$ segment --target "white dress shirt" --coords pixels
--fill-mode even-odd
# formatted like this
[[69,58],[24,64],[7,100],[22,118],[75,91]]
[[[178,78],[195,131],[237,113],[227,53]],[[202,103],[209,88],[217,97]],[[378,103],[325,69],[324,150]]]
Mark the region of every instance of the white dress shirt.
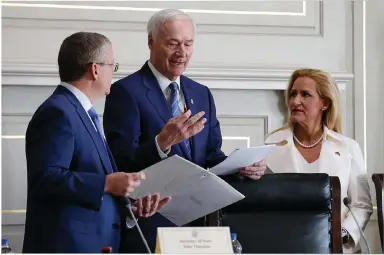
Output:
[[[88,112],[93,106],[89,98],[80,90],[74,86],[68,83],[62,82],[61,81],[60,85],[66,88],[73,93],[73,94],[79,101],[83,107],[87,114],[90,120],[96,131],[97,131],[97,129]],[[128,215],[126,218],[126,224],[128,228],[133,228],[135,225],[135,221]],[[103,130],[100,130],[100,132],[103,132]]]
[[74,86],[70,84],[65,82],[61,82],[60,85],[65,87],[66,88],[70,91],[71,91],[73,95],[77,98],[83,107],[92,123],[97,132],[97,129],[92,120],[88,112],[93,106],[89,98],[80,90]]
[[[179,107],[183,113],[185,106],[185,101],[182,90],[181,91],[180,77],[181,76],[177,77],[175,81],[170,80],[159,72],[152,64],[148,59],[148,65],[150,69],[154,75],[163,93],[166,100],[167,100],[168,104],[170,103],[171,91],[169,85],[173,82],[177,83],[179,90],[179,96],[178,100],[179,104]],[[160,148],[158,144],[157,137],[156,135],[155,140],[156,145],[159,155],[162,159],[167,158],[170,151],[170,149],[164,152],[160,149]]]
[[183,111],[185,106],[185,101],[182,90],[181,89],[180,80],[180,76],[175,79],[177,80],[173,81],[169,80],[168,78],[163,75],[153,66],[149,60],[148,61],[148,65],[155,77],[168,103],[170,103],[171,91],[169,85],[173,82],[177,83],[179,91],[179,100],[178,98],[179,107],[183,113]]

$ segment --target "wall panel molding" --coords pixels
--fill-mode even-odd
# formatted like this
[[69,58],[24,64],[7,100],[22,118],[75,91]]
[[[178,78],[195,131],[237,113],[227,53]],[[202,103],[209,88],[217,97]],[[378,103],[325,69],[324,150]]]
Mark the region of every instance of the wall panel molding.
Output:
[[222,149],[225,154],[228,155],[233,152],[233,150],[240,148],[244,148],[257,146],[264,143],[264,138],[268,131],[268,115],[217,115],[220,124],[223,140]]
[[[186,70],[185,75],[202,83],[212,89],[236,89],[259,90],[285,90],[290,76],[294,69],[289,70],[285,69],[261,69],[255,66],[243,64],[235,64],[227,65],[219,63],[192,63],[190,67]],[[2,69],[2,86],[16,86],[20,85],[25,86],[56,86],[59,82],[57,65],[45,63],[35,63],[29,60],[10,60],[4,59]],[[348,82],[353,80],[353,74],[345,72],[331,72],[330,72],[336,80],[340,90],[345,90]],[[121,64],[119,69],[114,77],[114,81],[122,78],[140,69],[142,64],[131,65]]]
[[[164,1],[160,2],[152,1],[134,1],[118,2],[114,1],[102,2],[54,2],[50,3],[36,2],[29,3],[25,2],[2,2],[3,13],[3,26],[12,27],[29,27],[46,29],[51,28],[78,28],[80,23],[84,29],[96,29],[130,31],[145,31],[146,23],[154,12],[164,8],[178,8],[186,12],[197,21],[197,33],[251,34],[269,34],[274,35],[279,34],[309,36],[321,36],[323,29],[323,3],[315,1],[279,1],[272,3],[257,1],[244,1],[240,4],[233,1],[221,2],[219,8],[215,2],[199,2],[197,7],[195,3]],[[67,15],[63,10],[71,10],[71,15]]]

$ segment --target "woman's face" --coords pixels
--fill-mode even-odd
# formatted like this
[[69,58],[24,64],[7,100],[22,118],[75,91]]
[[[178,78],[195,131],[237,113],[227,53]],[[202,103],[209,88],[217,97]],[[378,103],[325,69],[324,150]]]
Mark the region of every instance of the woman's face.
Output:
[[322,113],[326,108],[325,104],[325,100],[321,98],[317,91],[317,86],[316,82],[312,79],[308,77],[298,77],[295,81],[290,92],[289,97],[288,105],[291,115],[291,119],[293,123],[297,123],[301,125],[307,126],[312,123],[320,125],[322,120]]

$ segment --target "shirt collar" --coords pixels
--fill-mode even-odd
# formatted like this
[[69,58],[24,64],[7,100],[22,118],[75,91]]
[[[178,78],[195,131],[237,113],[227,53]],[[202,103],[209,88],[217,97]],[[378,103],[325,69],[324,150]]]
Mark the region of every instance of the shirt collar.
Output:
[[80,90],[76,87],[70,84],[65,82],[61,82],[60,85],[63,86],[73,93],[74,95],[79,101],[87,113],[93,106],[89,98]]
[[175,82],[177,83],[179,91],[180,91],[180,76],[177,77],[175,81],[172,81],[170,80],[159,72],[152,64],[148,59],[148,65],[155,77],[159,84],[161,89],[163,92],[164,93],[168,87],[170,83]]
[[[268,135],[267,136],[265,140],[265,144],[279,144],[284,145],[288,143],[292,143],[293,141],[293,135],[292,128],[285,128],[273,133],[272,133]],[[342,135],[335,132],[329,129],[324,125],[323,129],[324,131],[324,137],[325,141],[340,143],[344,142],[343,141]]]

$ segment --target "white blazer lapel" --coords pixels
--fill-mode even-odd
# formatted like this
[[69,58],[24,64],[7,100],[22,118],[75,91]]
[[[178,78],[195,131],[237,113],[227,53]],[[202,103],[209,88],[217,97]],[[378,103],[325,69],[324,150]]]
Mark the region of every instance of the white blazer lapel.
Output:
[[[326,173],[331,176],[349,176],[349,173],[351,158],[350,154],[343,140],[327,129],[326,132],[325,140],[323,143],[319,160],[319,173]],[[339,178],[340,180],[344,179],[348,180],[348,178]]]
[[346,152],[339,147],[334,145],[329,142],[325,141],[322,146],[322,147],[319,159],[319,172],[322,173],[327,173],[332,176],[337,176],[339,171],[345,169],[347,161],[346,162],[347,156]]
[[[338,134],[324,127],[325,136],[325,140],[323,143],[319,159],[318,173],[326,173],[332,176],[337,176],[341,174],[346,174],[345,171],[350,168],[350,156],[343,140]],[[272,134],[266,138],[265,143],[268,144],[278,144],[272,153],[267,158],[267,165],[274,173],[289,172],[299,172],[298,167],[297,156],[293,154],[295,149],[294,146],[292,129],[284,129]]]
[[298,167],[297,158],[294,154],[293,145],[294,147],[293,141],[293,137],[292,133],[290,129],[285,129],[270,135],[265,141],[266,144],[275,144],[277,145],[271,153],[266,159],[267,165],[270,170],[275,173],[283,173],[287,172],[291,173],[294,172],[298,172]]

